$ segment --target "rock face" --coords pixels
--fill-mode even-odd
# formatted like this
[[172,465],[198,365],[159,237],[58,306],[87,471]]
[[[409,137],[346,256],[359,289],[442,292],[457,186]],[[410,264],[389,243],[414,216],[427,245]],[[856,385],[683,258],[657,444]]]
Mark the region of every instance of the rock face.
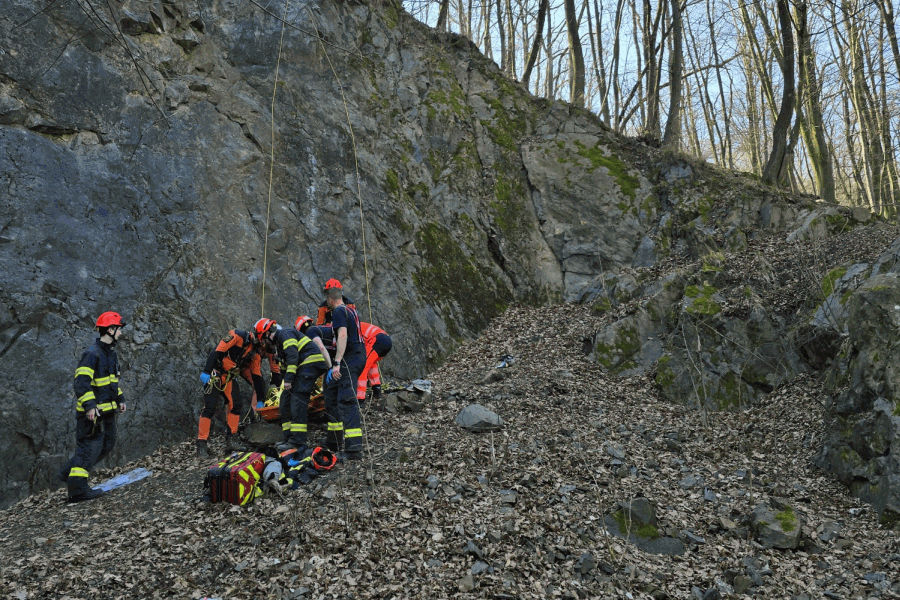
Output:
[[[846,329],[846,340],[838,356],[846,376],[833,382],[838,390],[830,402],[832,417],[826,441],[818,458],[819,465],[832,472],[857,495],[873,504],[885,523],[895,525],[900,521],[900,373],[897,366],[900,359],[900,274],[894,270],[898,256],[893,248],[880,262],[870,267],[872,273],[855,291],[843,285],[843,308],[847,317],[836,326]],[[880,272],[886,266],[892,271]]]
[[141,2],[126,0],[100,12],[101,27],[70,2],[47,9],[33,0],[10,0],[0,28],[0,180],[6,210],[0,223],[0,335],[7,383],[0,395],[0,437],[0,506],[49,484],[48,474],[73,448],[73,427],[72,370],[98,312],[115,308],[131,323],[120,350],[130,410],[120,421],[121,442],[110,460],[121,461],[193,432],[199,400],[196,375],[211,345],[231,327],[248,327],[262,312],[285,323],[315,309],[324,279],[338,276],[363,316],[391,332],[396,347],[382,367],[388,375],[411,377],[422,374],[511,302],[537,303],[578,298],[595,271],[654,260],[644,237],[656,209],[651,170],[637,160],[647,149],[615,139],[590,114],[532,98],[461,38],[437,34],[413,20],[393,2],[365,4],[326,1],[316,6],[290,6],[282,46],[281,21],[250,3]]

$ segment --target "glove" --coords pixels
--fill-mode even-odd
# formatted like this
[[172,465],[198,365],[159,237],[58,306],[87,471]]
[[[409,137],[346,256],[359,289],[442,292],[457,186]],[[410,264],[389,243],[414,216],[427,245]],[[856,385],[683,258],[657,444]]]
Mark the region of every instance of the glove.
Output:
[[258,401],[256,405],[257,410],[260,410],[264,408],[264,406],[265,406],[263,401]]
[[203,385],[205,385],[209,383],[211,377],[209,373],[201,372],[200,376],[200,380]]
[[326,374],[325,376],[325,380],[324,380],[326,385],[330,385],[332,383],[333,379],[332,373],[332,369],[329,369]]

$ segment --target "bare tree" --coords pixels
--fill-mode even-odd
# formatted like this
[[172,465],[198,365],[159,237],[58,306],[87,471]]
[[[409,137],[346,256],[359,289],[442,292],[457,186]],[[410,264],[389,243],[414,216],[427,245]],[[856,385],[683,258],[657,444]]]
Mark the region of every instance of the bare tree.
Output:
[[522,77],[522,81],[527,87],[540,50],[543,39],[543,30],[549,5],[549,0],[540,0],[537,18],[537,22],[535,36],[528,55]]
[[579,20],[575,9],[574,0],[564,0],[565,13],[568,36],[568,43],[570,75],[570,101],[577,106],[584,107],[585,79],[585,69],[584,58],[579,31]]
[[669,61],[670,68],[669,73],[670,91],[669,112],[663,138],[663,146],[677,148],[680,144],[681,103],[683,59],[683,52],[682,48],[683,32],[681,0],[671,0],[672,12],[672,50]]
[[762,174],[763,181],[770,184],[783,184],[785,173],[785,161],[788,151],[787,136],[794,110],[795,92],[794,67],[794,45],[791,16],[788,0],[777,0],[776,5],[782,42],[782,49],[779,61],[783,80],[781,105],[772,132],[772,145],[770,154]]

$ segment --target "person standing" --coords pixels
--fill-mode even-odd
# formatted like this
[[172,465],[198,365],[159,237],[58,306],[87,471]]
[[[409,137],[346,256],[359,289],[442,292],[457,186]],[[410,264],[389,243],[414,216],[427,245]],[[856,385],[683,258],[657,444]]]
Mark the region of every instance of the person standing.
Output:
[[76,451],[59,474],[67,480],[68,502],[78,502],[98,498],[103,492],[88,485],[89,470],[113,450],[116,440],[116,420],[118,412],[124,412],[126,408],[123,392],[119,382],[119,362],[114,348],[126,323],[118,312],[108,311],[99,315],[95,326],[100,336],[83,353],[75,371],[74,390],[76,401]]
[[332,313],[332,324],[335,346],[334,361],[330,374],[330,385],[326,385],[325,391],[326,403],[330,395],[335,396],[343,425],[343,441],[345,457],[349,459],[360,458],[362,450],[362,433],[360,412],[356,396],[356,384],[366,362],[365,347],[360,331],[360,322],[356,310],[344,304],[342,287],[330,287],[327,293],[326,302]]

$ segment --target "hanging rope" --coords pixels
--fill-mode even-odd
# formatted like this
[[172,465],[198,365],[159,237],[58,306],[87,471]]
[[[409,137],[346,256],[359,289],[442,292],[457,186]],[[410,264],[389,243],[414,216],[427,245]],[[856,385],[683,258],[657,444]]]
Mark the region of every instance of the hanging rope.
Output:
[[307,4],[307,10],[310,16],[310,20],[315,31],[315,37],[319,42],[324,56],[333,74],[340,91],[351,140],[354,160],[356,187],[360,224],[360,233],[364,263],[364,268],[366,299],[369,316],[369,322],[374,322],[370,293],[368,263],[364,215],[360,183],[359,165],[356,140],[349,114],[349,110],[342,83],[326,49],[319,31],[314,15]]
[[283,17],[281,20],[281,29],[278,53],[275,68],[273,88],[271,104],[271,140],[270,163],[268,186],[268,195],[265,226],[264,233],[264,245],[263,268],[261,290],[261,311],[260,316],[264,318],[265,312],[265,290],[267,267],[267,253],[273,182],[275,150],[275,105],[277,92],[279,71],[282,54],[286,19],[288,7],[288,0],[285,0],[284,5]]

